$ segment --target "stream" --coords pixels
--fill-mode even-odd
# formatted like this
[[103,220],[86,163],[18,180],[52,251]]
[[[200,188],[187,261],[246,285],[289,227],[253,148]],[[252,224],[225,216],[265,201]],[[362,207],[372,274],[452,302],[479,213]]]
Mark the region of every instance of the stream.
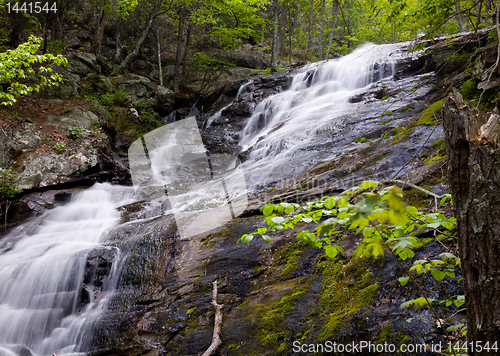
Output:
[[[418,54],[406,52],[407,43],[386,45],[368,44],[339,59],[311,64],[298,70],[288,89],[259,101],[253,101],[252,114],[239,134],[239,151],[247,154],[244,163],[230,155],[217,155],[206,152],[196,127],[196,121],[167,119],[168,125],[144,136],[133,144],[129,153],[135,188],[98,184],[76,194],[68,204],[54,208],[14,229],[0,241],[0,356],[58,356],[85,355],[95,342],[93,334],[96,322],[105,316],[117,289],[126,291],[142,281],[126,282],[142,268],[132,264],[137,255],[131,245],[136,236],[164,232],[161,221],[173,213],[181,240],[204,233],[220,226],[243,213],[247,205],[247,195],[255,194],[359,146],[355,139],[378,129],[384,121],[391,120],[387,113],[407,106],[414,98],[429,93],[432,84],[425,84],[425,75],[396,79],[398,63]],[[89,273],[89,256],[94,251],[105,251],[110,257],[97,286],[96,274]],[[253,85],[251,81],[239,89],[235,102],[252,95]],[[208,119],[204,126],[209,128],[224,115],[222,109]],[[123,219],[123,206],[137,207]],[[149,287],[136,287],[142,292]]]

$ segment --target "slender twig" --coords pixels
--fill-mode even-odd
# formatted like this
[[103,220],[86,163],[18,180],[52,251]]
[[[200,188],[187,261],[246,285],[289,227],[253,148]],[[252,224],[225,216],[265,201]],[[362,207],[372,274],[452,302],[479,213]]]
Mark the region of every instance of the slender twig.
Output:
[[220,336],[222,324],[222,309],[224,305],[217,303],[217,279],[213,283],[213,289],[212,304],[215,309],[215,315],[214,330],[213,335],[212,342],[209,348],[205,352],[202,356],[210,356],[214,354],[217,349],[222,343]]
[[449,320],[454,316],[459,313],[463,311],[466,311],[466,308],[463,308],[459,310],[454,313],[448,318],[445,320]]
[[406,186],[405,185],[414,189],[416,189],[424,193],[437,199],[441,199],[445,196],[438,195],[432,192],[413,184],[405,181],[394,179],[388,179],[390,180],[385,180],[380,183],[385,184],[400,184],[404,186]]
[[[397,177],[402,170],[412,161],[425,146],[429,140],[432,136],[435,130],[438,126],[437,123],[436,124],[426,140],[419,149],[400,169],[393,177],[393,179],[397,178]],[[438,122],[438,119],[434,111],[434,109],[431,104],[429,107],[431,108],[434,117]],[[429,193],[427,194],[432,195],[436,198],[442,198],[442,197],[434,195],[432,194],[434,193],[429,194],[430,192],[426,191]],[[436,211],[437,209],[437,201],[436,203]],[[415,185],[414,188],[416,187]],[[418,189],[420,188],[415,188]]]
[[[388,250],[409,277],[413,283],[417,288],[422,296],[425,300],[426,301],[429,308],[436,318],[439,325],[442,329],[445,335],[446,339],[450,341],[451,343],[451,339],[447,331],[444,327],[443,321],[439,317],[439,316],[427,297],[427,295],[423,289],[416,281],[412,275],[409,271],[402,263],[399,259],[390,248]],[[456,356],[455,350],[452,349],[453,354]]]

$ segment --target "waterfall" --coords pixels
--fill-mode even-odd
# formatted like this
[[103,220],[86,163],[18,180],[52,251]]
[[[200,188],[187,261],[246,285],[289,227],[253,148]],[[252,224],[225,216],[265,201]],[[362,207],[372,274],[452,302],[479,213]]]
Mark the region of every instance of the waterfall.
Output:
[[88,252],[98,248],[103,248],[103,241],[109,229],[119,222],[120,215],[116,208],[125,203],[133,201],[131,188],[118,187],[107,184],[96,184],[95,186],[78,194],[71,203],[51,210],[14,230],[0,241],[0,355],[24,356],[29,355],[42,356],[55,354],[59,356],[70,355],[84,355],[85,344],[88,340],[92,322],[105,306],[108,295],[113,289],[118,277],[121,258],[119,251],[116,252],[111,271],[99,300],[93,300],[92,285],[85,286],[90,291],[87,305],[82,307],[80,302]]
[[[406,50],[407,43],[382,45],[367,44],[349,54],[338,59],[311,64],[303,68],[294,77],[290,88],[284,92],[268,97],[257,105],[251,117],[242,131],[239,144],[242,151],[248,150],[247,160],[244,164],[247,180],[252,185],[268,186],[275,180],[296,175],[304,171],[315,163],[333,158],[337,154],[348,149],[349,141],[356,132],[363,133],[364,127],[355,127],[357,123],[382,116],[389,105],[396,109],[406,104],[402,101],[396,103],[396,96],[387,100],[375,97],[375,91],[382,97],[386,86],[394,87],[395,82],[393,78],[397,62],[407,56],[412,56]],[[401,92],[409,89],[410,84],[401,87]],[[366,129],[373,124],[365,122]],[[363,101],[354,99],[363,96]],[[345,133],[349,125],[349,134]]]

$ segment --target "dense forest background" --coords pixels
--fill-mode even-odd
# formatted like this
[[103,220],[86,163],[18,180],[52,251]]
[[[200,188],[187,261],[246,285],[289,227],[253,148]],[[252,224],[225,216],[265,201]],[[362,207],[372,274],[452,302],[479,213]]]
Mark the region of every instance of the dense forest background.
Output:
[[420,37],[430,38],[438,34],[452,34],[491,26],[494,21],[495,4],[488,0],[469,1],[433,0],[404,1],[388,0],[377,1],[371,0],[216,0],[205,1],[193,0],[95,0],[91,1],[63,0],[57,2],[57,11],[42,11],[38,14],[12,10],[17,2],[19,8],[26,2],[10,1],[9,13],[6,0],[1,0],[0,5],[3,10],[0,16],[0,45],[3,49],[12,48],[27,40],[29,33],[43,37],[43,51],[61,54],[71,51],[86,51],[94,53],[105,72],[116,73],[129,69],[147,70],[150,77],[170,88],[177,94],[184,90],[204,94],[210,91],[210,83],[227,68],[236,65],[241,55],[227,55],[229,51],[240,50],[266,54],[269,58],[259,56],[260,63],[253,67],[268,68],[274,71],[308,61],[317,61],[343,55],[365,42],[384,43],[408,40]]

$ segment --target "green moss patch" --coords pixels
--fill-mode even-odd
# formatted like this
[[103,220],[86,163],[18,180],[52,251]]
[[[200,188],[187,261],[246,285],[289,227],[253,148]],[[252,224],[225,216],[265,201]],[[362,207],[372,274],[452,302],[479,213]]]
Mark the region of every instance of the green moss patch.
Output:
[[323,281],[320,294],[321,302],[322,306],[327,312],[323,329],[318,336],[317,340],[321,342],[328,340],[337,332],[357,313],[362,309],[371,305],[377,293],[379,286],[371,272],[369,272],[368,265],[369,262],[360,260],[351,261],[344,265],[342,261],[334,262],[330,260],[319,262],[317,269],[323,274]]
[[379,344],[383,344],[387,342],[389,344],[396,344],[400,345],[408,343],[410,339],[408,335],[407,335],[402,331],[394,332],[392,326],[390,325],[386,325],[382,330],[379,335],[377,339],[377,343]]
[[412,123],[412,126],[427,125],[434,125],[438,123],[437,119],[440,115],[441,107],[444,103],[446,99],[443,99],[431,105],[426,109],[425,109],[421,115],[416,121]]

